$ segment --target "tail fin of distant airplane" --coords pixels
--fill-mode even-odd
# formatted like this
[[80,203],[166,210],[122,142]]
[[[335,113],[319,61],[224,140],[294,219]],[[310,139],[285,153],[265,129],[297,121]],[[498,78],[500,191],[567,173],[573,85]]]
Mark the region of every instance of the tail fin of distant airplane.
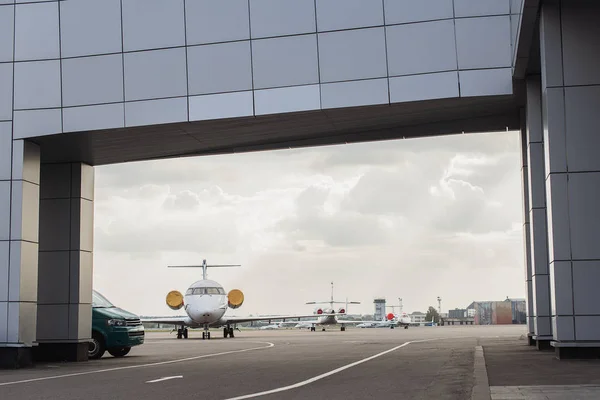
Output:
[[348,301],[347,297],[345,302],[335,301],[334,302],[333,291],[333,282],[331,282],[331,296],[330,301],[317,301],[307,302],[304,304],[309,304],[313,305],[320,304],[329,304],[332,309],[334,304],[345,304],[345,308],[344,310],[346,314],[348,310],[348,304],[361,304],[360,302],[352,301]]
[[206,260],[207,259],[204,259],[202,265],[188,265],[172,266],[168,266],[168,268],[202,268],[203,272],[203,280],[207,280],[207,268],[209,267],[213,268],[214,267],[241,267],[241,265],[231,265],[227,264],[219,265],[207,265]]

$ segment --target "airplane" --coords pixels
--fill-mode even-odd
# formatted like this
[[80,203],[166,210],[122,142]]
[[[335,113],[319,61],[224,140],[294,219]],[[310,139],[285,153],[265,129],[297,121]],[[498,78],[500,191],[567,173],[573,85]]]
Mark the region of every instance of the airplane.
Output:
[[400,327],[404,327],[404,329],[408,329],[409,326],[417,324],[418,325],[423,325],[432,324],[432,321],[413,322],[411,318],[407,313],[403,313],[399,316],[392,313],[388,313],[382,320],[378,321],[363,321],[356,327],[361,328],[389,328],[393,329],[397,326]]
[[280,329],[282,326],[283,322],[277,322],[264,326],[259,327],[259,330],[271,330]]
[[395,327],[399,325],[399,320],[396,320],[397,316],[392,313],[388,313],[387,315],[383,317],[380,321],[360,321],[362,322],[355,327],[362,328],[389,328],[393,329]]
[[[316,331],[316,326],[322,326],[322,331],[325,331],[325,326],[330,325],[341,325],[340,331],[346,331],[346,325],[370,323],[374,325],[389,324],[392,329],[395,325],[388,321],[368,321],[342,320],[337,317],[341,314],[346,314],[348,308],[348,304],[362,304],[359,302],[353,301],[349,302],[346,298],[346,308],[339,308],[336,315],[334,308],[334,304],[344,304],[344,302],[334,301],[334,297],[333,292],[335,283],[331,282],[331,296],[329,301],[321,302],[308,302],[304,304],[329,304],[330,307],[324,309],[319,307],[314,310],[314,314],[318,315],[318,319],[301,321],[294,327],[299,328],[305,327],[310,329],[310,331]],[[394,314],[387,314],[390,319],[394,318]]]
[[316,326],[318,325],[323,326],[322,330],[326,331],[324,326],[340,324],[341,326],[341,331],[345,331],[345,325],[348,324],[360,323],[360,321],[344,320],[339,320],[336,315],[336,311],[334,309],[334,304],[345,304],[345,308],[342,307],[337,310],[337,314],[346,314],[348,304],[362,304],[359,302],[351,301],[350,303],[346,298],[346,302],[334,301],[333,291],[335,283],[331,282],[331,296],[329,301],[323,302],[318,302],[314,301],[305,303],[306,304],[330,304],[329,308],[324,309],[320,307],[315,308],[313,315],[320,315],[316,320],[308,320],[300,321],[296,326],[297,328],[306,327],[310,327],[310,331],[316,331]]
[[224,338],[234,338],[234,329],[238,323],[254,321],[267,321],[309,317],[314,315],[284,315],[249,317],[240,317],[224,316],[228,308],[235,309],[241,307],[244,301],[244,293],[238,289],[233,289],[226,293],[222,285],[215,281],[207,279],[207,267],[237,267],[241,265],[208,265],[204,259],[202,265],[178,266],[167,266],[171,268],[202,268],[202,279],[191,284],[184,295],[175,290],[170,291],[166,297],[167,306],[173,310],[185,309],[186,315],[170,317],[156,317],[142,318],[141,322],[168,324],[174,325],[177,329],[177,339],[188,338],[188,328],[203,328],[202,340],[211,338],[209,328],[218,328],[223,327]]

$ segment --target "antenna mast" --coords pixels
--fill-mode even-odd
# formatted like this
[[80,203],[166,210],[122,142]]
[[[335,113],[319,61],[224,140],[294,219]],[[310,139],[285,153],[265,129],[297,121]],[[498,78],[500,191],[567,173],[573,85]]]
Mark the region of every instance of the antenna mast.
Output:
[[331,285],[331,293],[330,306],[333,310],[334,299],[333,294],[333,286],[334,284],[332,280]]

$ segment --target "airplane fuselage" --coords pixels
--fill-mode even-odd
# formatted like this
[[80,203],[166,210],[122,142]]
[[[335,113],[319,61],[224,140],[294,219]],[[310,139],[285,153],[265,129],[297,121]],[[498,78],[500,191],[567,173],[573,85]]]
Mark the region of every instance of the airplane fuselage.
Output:
[[209,280],[201,280],[194,283],[189,287],[184,296],[184,309],[194,324],[201,326],[207,325],[219,325],[218,323],[224,315],[227,310],[228,304],[227,296],[222,286],[215,281]]
[[320,321],[317,323],[320,325],[332,325],[339,324],[335,315],[327,315],[325,316],[321,316],[316,320]]

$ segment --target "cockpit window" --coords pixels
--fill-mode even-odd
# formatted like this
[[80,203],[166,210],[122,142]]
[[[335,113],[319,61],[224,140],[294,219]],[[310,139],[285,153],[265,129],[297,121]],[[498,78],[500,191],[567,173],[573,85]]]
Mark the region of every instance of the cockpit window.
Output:
[[196,288],[191,288],[185,293],[188,295],[203,295],[207,294],[212,295],[220,294],[221,295],[225,295],[225,292],[223,288],[218,287],[198,287]]

